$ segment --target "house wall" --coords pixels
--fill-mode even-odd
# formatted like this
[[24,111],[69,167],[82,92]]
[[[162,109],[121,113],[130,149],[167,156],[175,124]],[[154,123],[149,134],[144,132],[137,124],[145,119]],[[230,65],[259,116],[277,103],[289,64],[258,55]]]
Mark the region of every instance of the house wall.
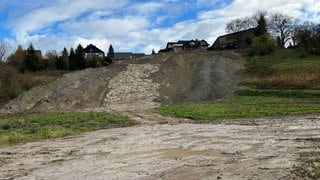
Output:
[[220,48],[224,48],[228,46],[239,47],[245,47],[252,42],[252,40],[254,36],[254,30],[256,29],[251,29],[247,30],[230,34],[223,36],[221,36],[218,38],[217,39],[213,45],[213,48],[217,49]]

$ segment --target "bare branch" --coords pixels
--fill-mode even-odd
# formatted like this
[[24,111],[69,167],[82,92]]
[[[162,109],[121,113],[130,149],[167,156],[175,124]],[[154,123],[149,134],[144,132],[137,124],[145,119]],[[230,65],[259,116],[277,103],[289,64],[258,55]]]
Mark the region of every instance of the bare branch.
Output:
[[5,61],[8,57],[11,50],[11,46],[9,42],[7,41],[0,41],[0,61]]

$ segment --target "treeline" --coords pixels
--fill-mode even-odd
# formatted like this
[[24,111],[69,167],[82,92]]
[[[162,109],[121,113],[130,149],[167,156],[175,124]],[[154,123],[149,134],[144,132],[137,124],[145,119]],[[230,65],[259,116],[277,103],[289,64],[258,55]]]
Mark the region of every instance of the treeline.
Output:
[[262,55],[269,52],[273,51],[277,48],[294,48],[299,51],[301,55],[305,55],[309,53],[316,54],[320,54],[320,25],[312,22],[302,22],[298,19],[294,17],[284,13],[279,13],[269,14],[269,16],[267,12],[257,12],[251,16],[242,18],[238,18],[231,21],[226,25],[226,31],[229,33],[233,33],[252,28],[257,28],[257,31],[261,31],[261,29],[266,32],[262,34],[256,34],[251,46],[252,52],[250,53],[254,53]]
[[[21,45],[19,45],[16,51],[7,58],[7,63],[17,68],[21,73],[28,72],[33,72],[47,70],[63,70],[70,71],[79,70],[91,67],[92,68],[100,67],[110,65],[112,62],[112,58],[108,57],[110,56],[104,57],[95,56],[89,58],[85,57],[84,49],[80,43],[75,50],[72,48],[68,51],[65,47],[60,55],[54,50],[46,52],[45,56],[43,58],[40,50],[35,50],[31,43],[25,51]],[[112,44],[111,47],[113,52]]]

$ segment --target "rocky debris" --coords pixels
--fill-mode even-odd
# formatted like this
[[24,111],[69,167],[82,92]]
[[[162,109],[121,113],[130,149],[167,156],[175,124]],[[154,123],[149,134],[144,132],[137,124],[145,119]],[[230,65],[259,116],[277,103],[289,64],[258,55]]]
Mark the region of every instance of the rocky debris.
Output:
[[61,78],[48,85],[35,88],[29,91],[24,93],[1,108],[0,113],[34,112],[73,111],[119,111],[123,112],[132,111],[143,111],[154,108],[162,104],[178,103],[191,101],[193,102],[207,100],[213,100],[232,96],[241,77],[239,73],[242,69],[244,62],[240,55],[232,51],[219,52],[205,51],[189,51],[191,52],[169,53],[163,53],[145,58],[132,61],[127,61],[107,67],[92,69],[87,69],[67,74]]
[[109,82],[109,91],[104,99],[104,106],[106,110],[111,111],[125,111],[136,110],[141,111],[147,109],[158,107],[158,103],[154,102],[155,98],[159,97],[159,92],[160,84],[155,83],[150,79],[150,75],[158,71],[160,66],[157,64],[149,64],[130,64],[127,66],[127,70],[120,73],[112,78]]

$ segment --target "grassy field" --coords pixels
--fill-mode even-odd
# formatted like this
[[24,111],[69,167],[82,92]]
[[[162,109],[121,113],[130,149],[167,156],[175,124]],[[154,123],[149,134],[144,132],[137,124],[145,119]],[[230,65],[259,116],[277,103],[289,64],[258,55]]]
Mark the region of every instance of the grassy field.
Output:
[[[273,94],[269,92],[265,94],[261,93],[260,95],[256,94],[250,95],[240,95],[235,98],[228,100],[223,100],[214,102],[200,103],[196,104],[192,103],[176,105],[162,106],[157,109],[160,113],[169,115],[181,118],[188,118],[198,120],[232,119],[235,118],[252,118],[270,116],[292,115],[296,115],[308,113],[320,113],[320,98],[311,93],[309,94],[303,94],[308,97],[294,97],[298,92],[294,91],[285,93],[286,95],[280,98],[278,93]],[[289,96],[292,92],[292,97]]]
[[280,50],[266,56],[256,56],[248,58],[246,65],[246,77],[241,84],[244,90],[238,91],[236,97],[232,99],[222,100],[213,102],[199,103],[191,103],[175,105],[161,106],[156,110],[160,113],[182,118],[189,118],[199,120],[211,120],[225,118],[251,118],[269,116],[294,115],[309,113],[320,113],[320,56],[311,55],[306,57],[301,58],[298,53],[293,50]]
[[113,127],[118,127],[132,125],[133,123],[128,117],[117,114],[113,114],[101,112],[75,113],[69,112],[71,113],[59,113],[37,114],[16,114],[0,115],[0,147],[3,147],[16,144],[47,139],[79,134],[84,132],[96,130]]

